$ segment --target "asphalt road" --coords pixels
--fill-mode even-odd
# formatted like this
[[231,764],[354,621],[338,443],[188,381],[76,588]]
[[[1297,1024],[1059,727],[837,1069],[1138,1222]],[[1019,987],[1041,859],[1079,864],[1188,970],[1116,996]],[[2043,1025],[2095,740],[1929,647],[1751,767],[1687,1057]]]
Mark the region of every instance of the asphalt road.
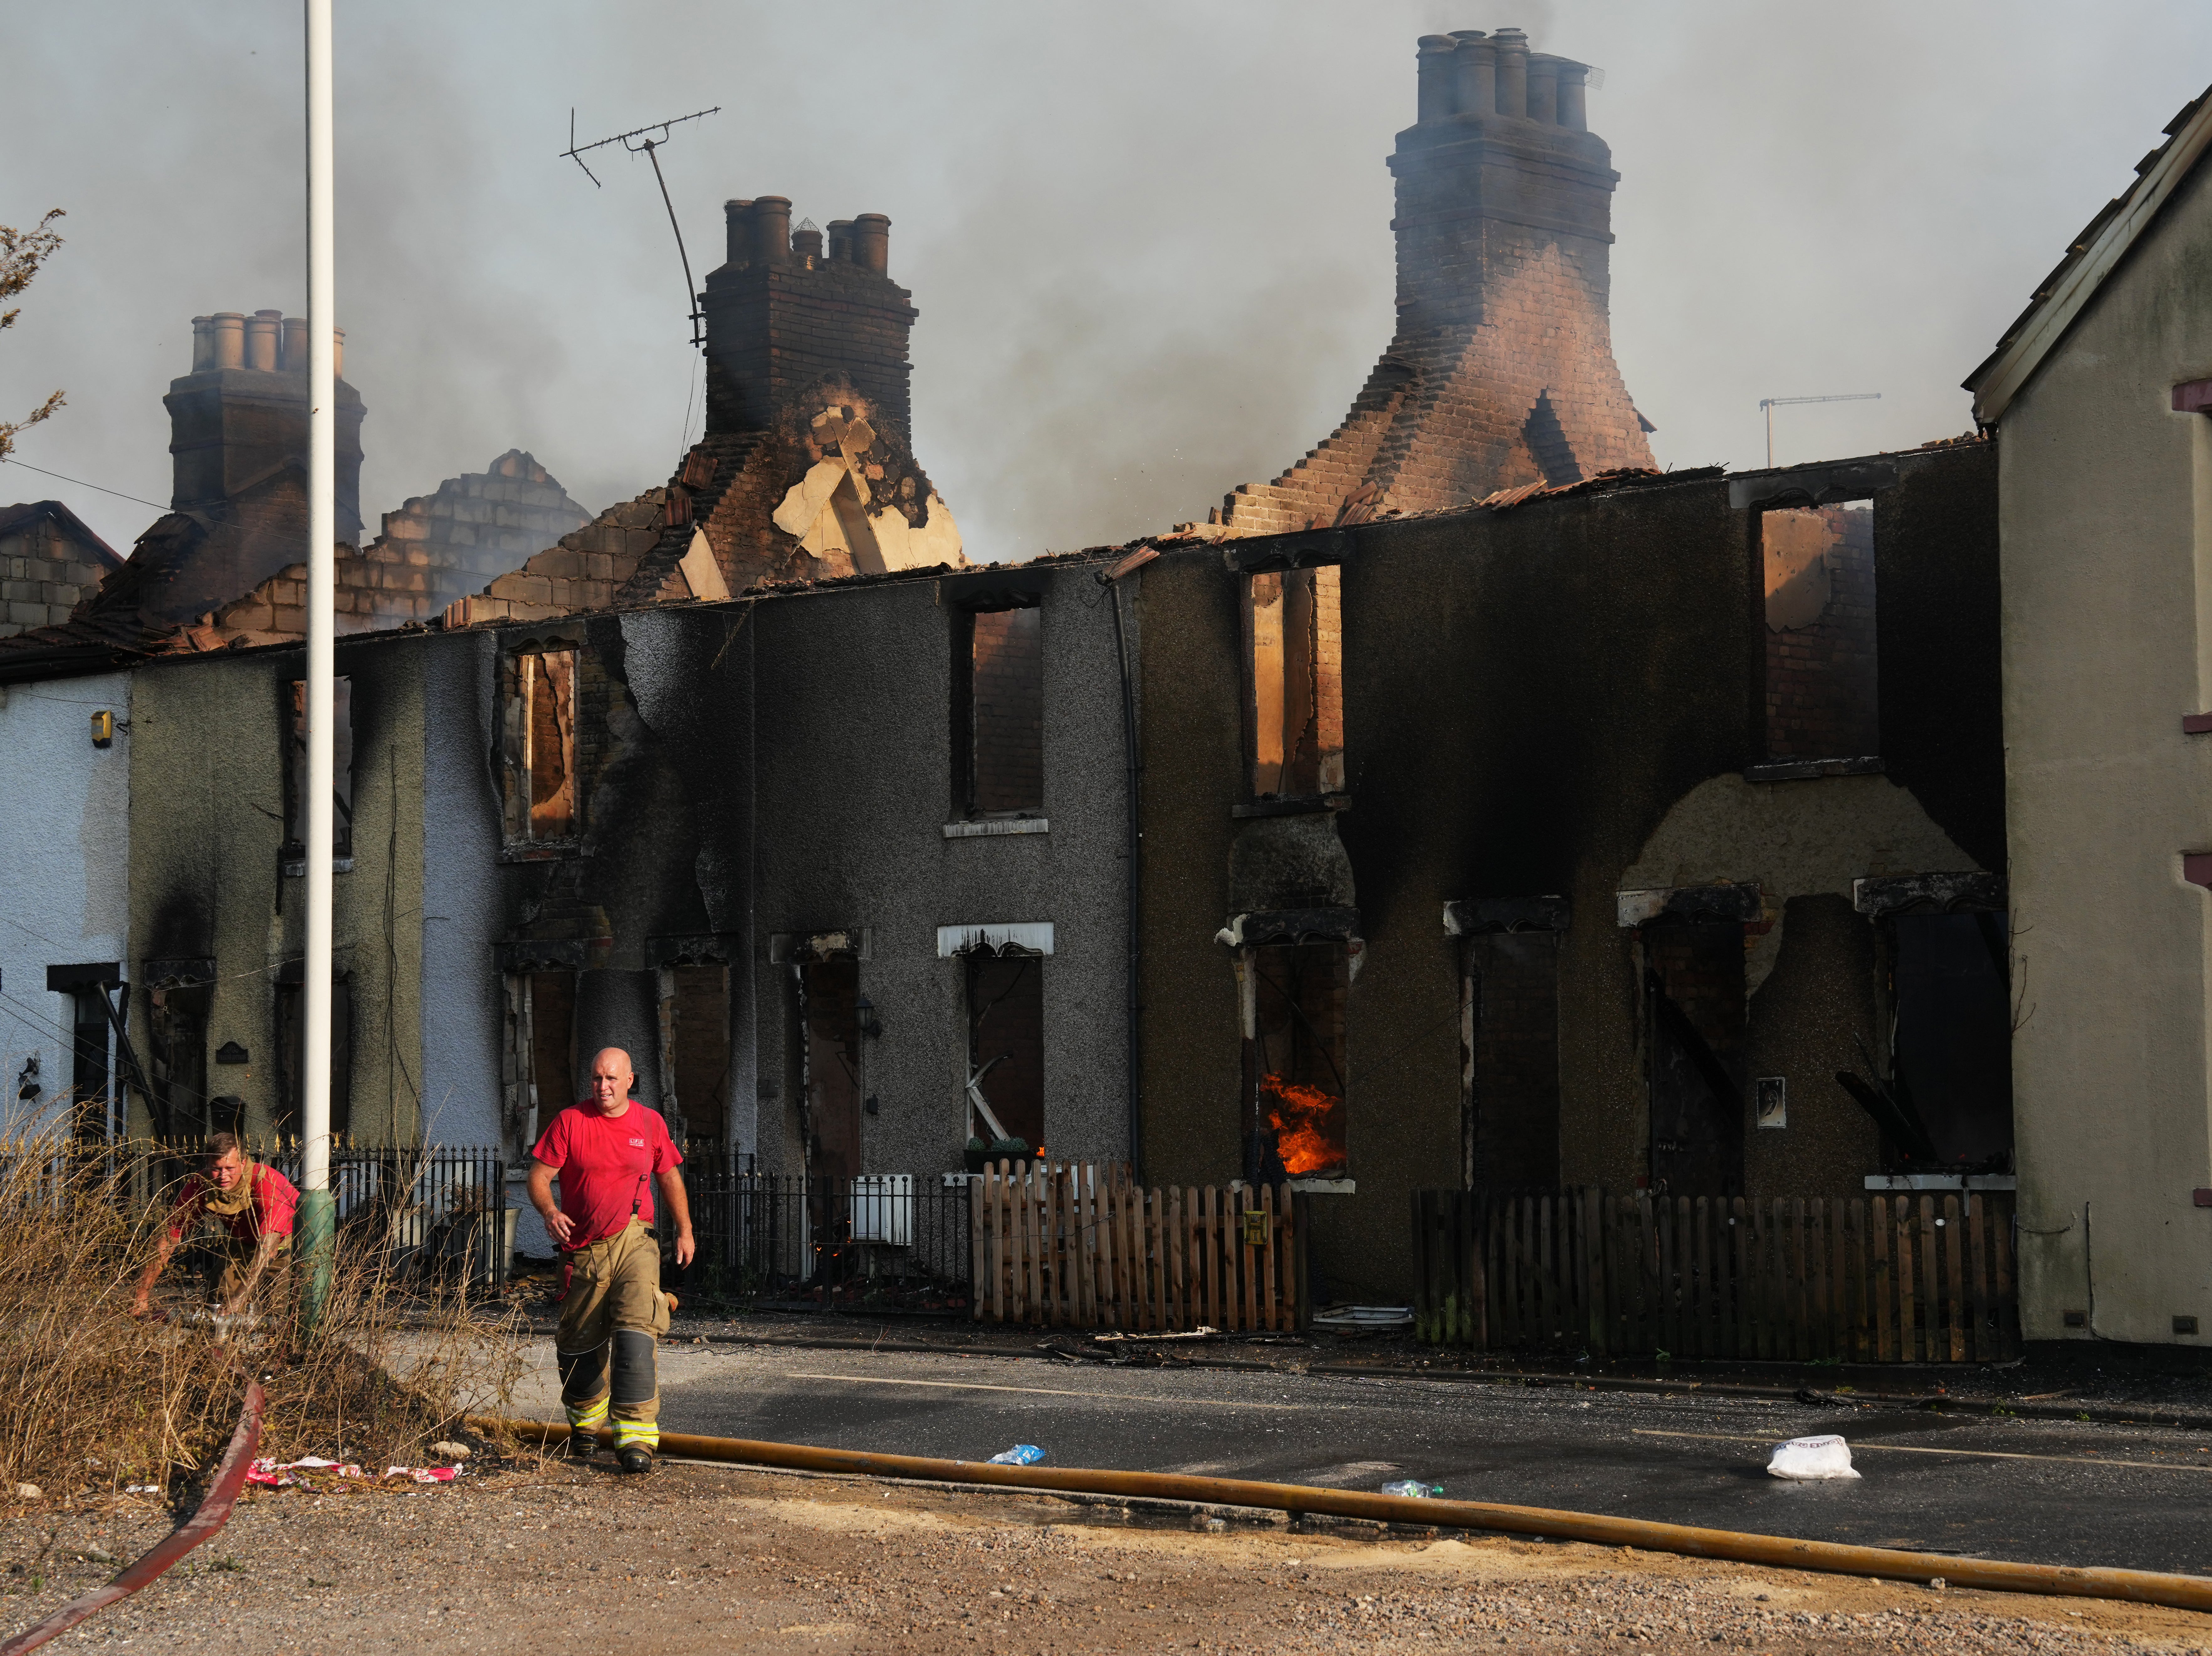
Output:
[[[670,1430],[952,1458],[982,1459],[1019,1441],[1042,1446],[1050,1464],[1180,1472],[1367,1489],[1404,1476],[1442,1484],[1447,1495],[1965,1556],[2212,1574],[2212,1434],[1688,1397],[1530,1389],[1426,1380],[1137,1369],[985,1357],[672,1344],[662,1348],[662,1424]],[[1781,1439],[1829,1432],[1846,1436],[1863,1478],[1850,1482],[1790,1483],[1765,1475],[1768,1450]],[[550,1342],[538,1343],[516,1409],[536,1418],[559,1419]]]

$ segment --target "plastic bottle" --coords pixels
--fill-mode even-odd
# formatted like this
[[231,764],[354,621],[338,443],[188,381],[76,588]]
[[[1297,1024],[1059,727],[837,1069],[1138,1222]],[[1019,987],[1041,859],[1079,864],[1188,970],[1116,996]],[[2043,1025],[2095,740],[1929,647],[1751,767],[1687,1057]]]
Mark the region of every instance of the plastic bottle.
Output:
[[1379,1492],[1384,1495],[1413,1498],[1430,1498],[1441,1497],[1444,1492],[1442,1484],[1430,1484],[1413,1480],[1403,1480],[1383,1485]]
[[989,1458],[989,1464],[1000,1464],[1017,1465],[1030,1465],[1038,1464],[1045,1459],[1045,1451],[1035,1445],[1019,1444]]

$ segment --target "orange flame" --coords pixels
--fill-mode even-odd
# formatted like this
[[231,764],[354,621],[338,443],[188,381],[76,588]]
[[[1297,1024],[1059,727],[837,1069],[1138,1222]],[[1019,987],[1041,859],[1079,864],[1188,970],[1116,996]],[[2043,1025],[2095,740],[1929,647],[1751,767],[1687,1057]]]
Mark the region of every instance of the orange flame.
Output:
[[1261,1077],[1261,1091],[1278,1101],[1267,1112],[1268,1123],[1276,1134],[1278,1154],[1287,1173],[1296,1178],[1340,1166],[1346,1162],[1343,1100],[1319,1089],[1270,1074]]

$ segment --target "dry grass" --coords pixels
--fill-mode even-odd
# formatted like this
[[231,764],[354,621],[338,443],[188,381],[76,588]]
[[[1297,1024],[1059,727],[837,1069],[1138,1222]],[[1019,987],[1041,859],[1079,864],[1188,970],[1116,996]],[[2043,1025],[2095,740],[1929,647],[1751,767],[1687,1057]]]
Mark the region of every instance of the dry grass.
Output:
[[167,1321],[138,1321],[129,1315],[137,1280],[153,1254],[183,1168],[140,1154],[86,1154],[50,1140],[0,1147],[0,1491],[23,1481],[56,1497],[190,1480],[211,1465],[235,1422],[249,1369],[263,1376],[269,1403],[262,1452],[284,1460],[311,1453],[376,1465],[420,1463],[424,1444],[452,1434],[465,1411],[501,1408],[520,1367],[520,1326],[494,1301],[463,1282],[423,1275],[388,1223],[340,1224],[331,1289],[314,1337],[301,1341],[290,1318],[211,1320],[201,1283],[179,1252],[155,1292]]

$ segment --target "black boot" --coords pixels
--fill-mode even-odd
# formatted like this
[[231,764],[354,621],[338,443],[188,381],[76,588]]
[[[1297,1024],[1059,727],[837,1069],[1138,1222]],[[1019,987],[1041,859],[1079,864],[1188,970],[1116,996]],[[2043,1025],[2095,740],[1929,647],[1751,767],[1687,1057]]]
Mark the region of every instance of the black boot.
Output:
[[629,1474],[649,1474],[653,1469],[653,1458],[652,1453],[642,1446],[634,1445],[620,1448],[617,1452],[617,1462],[622,1471]]

